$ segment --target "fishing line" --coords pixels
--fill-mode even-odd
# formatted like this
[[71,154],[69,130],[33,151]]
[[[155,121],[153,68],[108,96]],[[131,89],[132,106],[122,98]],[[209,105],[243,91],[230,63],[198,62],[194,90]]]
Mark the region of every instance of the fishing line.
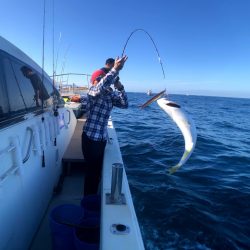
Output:
[[66,50],[63,61],[62,65],[61,74],[60,73],[61,77],[60,82],[62,85],[64,78],[63,80],[63,76],[62,76],[64,72],[65,68],[67,55],[71,46],[71,44],[69,44]]
[[164,80],[165,78],[165,74],[161,58],[157,47],[156,44],[151,36],[146,30],[142,29],[135,29],[135,30],[131,32],[131,33],[127,39],[122,52],[122,58],[124,55],[124,53],[128,43],[133,34],[139,31],[142,31],[147,34],[153,44],[157,54],[159,62],[160,63],[163,75]]

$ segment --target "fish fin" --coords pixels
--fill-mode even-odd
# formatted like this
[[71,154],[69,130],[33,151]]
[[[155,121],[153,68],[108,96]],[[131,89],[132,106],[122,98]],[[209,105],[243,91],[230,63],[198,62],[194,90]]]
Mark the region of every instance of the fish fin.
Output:
[[169,169],[169,174],[172,174],[176,172],[176,171],[182,166],[178,164],[174,166]]

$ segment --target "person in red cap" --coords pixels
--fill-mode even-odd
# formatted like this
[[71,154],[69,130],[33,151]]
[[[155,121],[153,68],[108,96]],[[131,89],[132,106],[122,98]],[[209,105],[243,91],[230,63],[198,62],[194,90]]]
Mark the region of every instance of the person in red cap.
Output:
[[[101,177],[104,152],[108,135],[107,130],[108,120],[110,116],[113,106],[121,108],[128,108],[128,99],[124,87],[119,80],[118,74],[123,67],[127,59],[127,55],[122,57],[115,59],[111,69],[106,71],[103,68],[95,71],[91,77],[91,86],[88,93],[87,114],[87,118],[83,128],[82,139],[82,150],[86,163],[86,172],[84,186],[84,195],[96,194],[98,192],[98,188]],[[114,85],[115,91],[110,87]]]
[[108,58],[105,63],[105,67],[104,67],[100,70],[103,70],[105,73],[106,74],[113,68],[115,61],[116,60],[112,58]]
[[[108,58],[105,63],[105,66],[99,70],[97,70],[92,74],[91,79],[91,83],[94,82],[95,79],[98,78],[97,80],[102,78],[105,75],[112,69],[114,65],[115,59],[111,58]],[[83,97],[82,97],[79,95],[75,95],[70,98],[70,100],[73,102],[81,102],[81,101]]]

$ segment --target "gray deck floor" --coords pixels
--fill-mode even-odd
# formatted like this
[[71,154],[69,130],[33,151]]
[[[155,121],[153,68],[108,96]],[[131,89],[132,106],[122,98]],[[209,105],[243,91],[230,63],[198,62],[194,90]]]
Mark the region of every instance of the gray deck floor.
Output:
[[82,129],[86,119],[84,117],[79,119],[78,118],[75,130],[68,147],[65,153],[64,152],[63,160],[61,160],[65,163],[70,162],[82,162],[84,161],[82,152],[81,143]]
[[82,155],[81,146],[81,139],[82,127],[85,119],[78,119],[77,125],[74,134],[68,147],[63,157],[63,163],[67,165],[71,169],[68,169],[68,173],[65,177],[63,183],[62,189],[60,193],[53,196],[48,207],[43,219],[30,247],[30,250],[52,250],[51,239],[49,224],[49,216],[52,209],[56,206],[62,204],[75,204],[80,205],[80,202],[83,196],[84,174],[84,160]]
[[51,244],[51,238],[49,224],[49,216],[52,209],[56,206],[62,204],[75,204],[80,205],[80,202],[83,196],[83,190],[84,176],[83,171],[78,170],[78,174],[75,174],[75,169],[74,169],[72,170],[71,171],[71,175],[66,177],[64,181],[63,188],[61,193],[57,195],[54,195],[50,203],[43,220],[30,248],[30,250],[48,250],[52,249]]

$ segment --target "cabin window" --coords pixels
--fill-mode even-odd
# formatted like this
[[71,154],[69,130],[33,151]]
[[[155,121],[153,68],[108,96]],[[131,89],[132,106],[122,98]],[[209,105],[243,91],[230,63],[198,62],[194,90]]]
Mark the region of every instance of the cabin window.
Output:
[[49,81],[45,76],[44,78],[44,85],[50,97],[48,100],[47,104],[48,106],[52,106],[53,104],[53,86],[51,81]]
[[27,109],[36,108],[42,108],[42,105],[46,106],[47,101],[50,97],[50,96],[47,90],[42,82],[42,78],[40,74],[38,73],[33,69],[31,67],[19,62],[12,61],[12,65],[13,65],[16,77],[17,77],[21,92],[24,98],[25,103],[27,107]]
[[4,82],[3,71],[0,63],[0,121],[1,121],[7,118],[9,113],[9,104],[8,99]]
[[3,66],[6,84],[7,94],[8,97],[11,114],[13,114],[17,112],[25,112],[28,103],[26,104],[23,96],[20,90],[20,85],[18,79],[15,74],[14,72],[14,68],[9,59],[8,58],[4,58],[3,61]]
[[63,99],[60,95],[58,91],[53,85],[49,79],[48,81],[47,77],[44,81],[45,86],[48,91],[50,94],[55,100],[56,105],[60,107],[63,106],[64,106],[65,103]]
[[5,53],[0,51],[1,60],[0,61],[0,121],[11,117],[14,118],[22,116],[28,112],[33,111],[38,111],[42,109],[42,105],[45,108],[53,105],[53,97],[55,97],[55,102],[57,106],[63,106],[64,102],[60,96],[59,92],[53,86],[51,80],[45,75],[43,80],[42,78],[42,74],[38,72],[31,67],[15,58]]
[[50,96],[53,96],[53,87],[52,82],[50,82],[46,77],[44,80],[45,89],[46,88]]
[[[42,76],[38,73],[31,67],[21,62],[14,59],[15,58],[8,59],[6,58],[4,63],[5,67],[5,71],[13,74],[6,74],[12,77],[6,77],[7,85],[11,89],[16,89],[21,99],[18,104],[18,109],[15,105],[13,108],[14,102],[11,108],[12,112],[24,110],[28,111],[33,110],[41,109],[43,104],[45,108],[46,107],[51,106],[52,101],[50,100],[51,98],[47,90],[42,82]],[[20,105],[21,100],[23,104]],[[10,93],[9,89],[7,93]]]

